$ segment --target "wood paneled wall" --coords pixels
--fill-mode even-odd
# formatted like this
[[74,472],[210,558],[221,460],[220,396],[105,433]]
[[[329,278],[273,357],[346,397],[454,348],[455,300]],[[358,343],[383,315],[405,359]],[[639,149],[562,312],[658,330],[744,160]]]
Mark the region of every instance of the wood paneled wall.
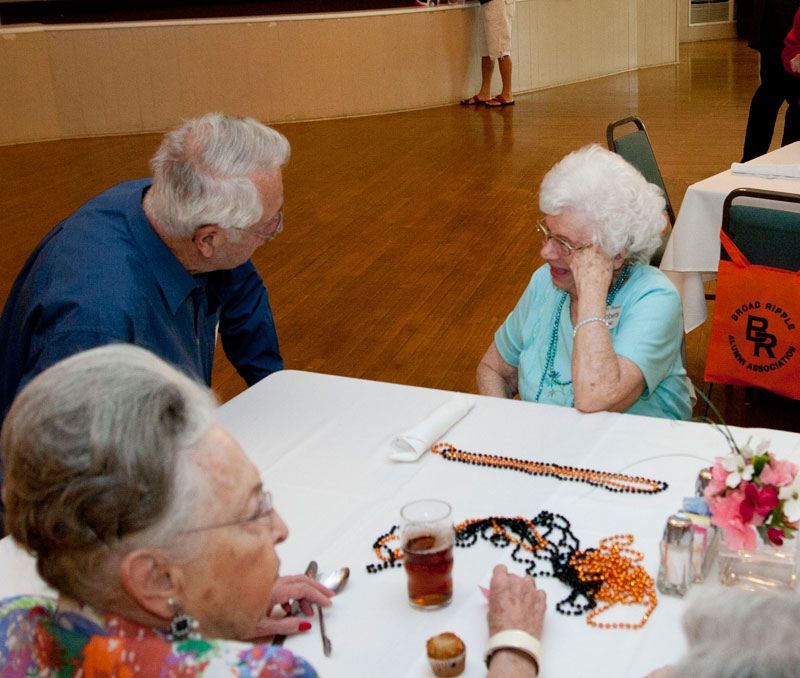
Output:
[[[476,2],[461,6],[336,14],[183,21],[0,28],[0,145],[48,139],[158,131],[210,110],[249,115],[271,122],[343,117],[438,106],[471,94],[480,82]],[[643,67],[677,62],[677,0],[518,0],[513,49],[515,92],[530,91]]]

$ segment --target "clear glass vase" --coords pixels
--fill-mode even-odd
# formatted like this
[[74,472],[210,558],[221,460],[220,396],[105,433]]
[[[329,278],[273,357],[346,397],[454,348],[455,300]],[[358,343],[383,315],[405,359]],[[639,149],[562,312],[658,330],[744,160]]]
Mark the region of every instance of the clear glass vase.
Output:
[[784,541],[782,546],[764,544],[759,540],[755,550],[733,550],[728,547],[723,530],[717,561],[720,581],[724,585],[735,586],[750,590],[795,590],[797,578],[798,550],[799,538]]

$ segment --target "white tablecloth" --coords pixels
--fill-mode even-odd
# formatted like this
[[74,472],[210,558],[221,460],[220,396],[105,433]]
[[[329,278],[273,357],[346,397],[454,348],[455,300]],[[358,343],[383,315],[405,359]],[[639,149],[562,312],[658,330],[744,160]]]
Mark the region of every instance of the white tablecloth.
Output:
[[[601,537],[633,533],[636,548],[645,554],[644,567],[655,579],[658,563],[658,544],[666,519],[693,490],[697,471],[727,449],[722,435],[707,425],[607,413],[584,415],[572,409],[476,396],[476,406],[444,438],[462,449],[640,475],[670,482],[668,491],[651,496],[612,493],[583,484],[449,462],[428,452],[415,464],[388,461],[391,436],[410,427],[452,396],[449,392],[286,370],[262,381],[220,408],[219,423],[233,433],[256,463],[291,531],[287,542],[278,547],[284,573],[301,572],[312,557],[324,572],[347,564],[352,570],[350,583],[326,614],[326,626],[333,643],[332,657],[323,657],[316,620],[312,631],[287,639],[287,647],[308,659],[327,678],[381,675],[385,678],[431,678],[424,650],[425,639],[444,630],[458,633],[468,645],[465,678],[486,676],[481,659],[486,643],[486,604],[477,587],[488,582],[493,565],[500,562],[519,574],[523,566],[510,560],[511,549],[498,549],[485,542],[455,552],[453,603],[442,611],[414,611],[406,602],[405,575],[400,567],[368,575],[365,565],[376,562],[371,543],[398,521],[400,507],[410,500],[437,496],[452,503],[455,520],[492,516],[535,516],[543,509],[566,515],[583,547],[596,546]],[[538,583],[549,593],[543,641],[547,651],[542,676],[641,677],[653,668],[677,660],[685,649],[679,622],[687,601],[663,596],[644,630],[602,630],[589,627],[583,617],[561,616],[552,608],[570,592],[558,581],[543,580]],[[41,591],[30,561],[7,540],[0,541],[0,595]],[[800,435],[768,430],[774,452],[800,460]],[[644,609],[638,606],[615,611],[627,620],[639,621]],[[735,430],[738,439],[745,440],[753,431]]]
[[[687,189],[660,267],[678,288],[683,304],[685,331],[689,332],[706,321],[707,314],[703,283],[715,279],[719,261],[720,245],[719,233],[722,220],[722,209],[725,198],[735,188],[743,187],[793,193],[800,193],[800,179],[760,177],[733,173],[729,169],[718,174],[694,184]],[[800,164],[800,141],[750,161],[747,165],[762,164],[767,165]]]

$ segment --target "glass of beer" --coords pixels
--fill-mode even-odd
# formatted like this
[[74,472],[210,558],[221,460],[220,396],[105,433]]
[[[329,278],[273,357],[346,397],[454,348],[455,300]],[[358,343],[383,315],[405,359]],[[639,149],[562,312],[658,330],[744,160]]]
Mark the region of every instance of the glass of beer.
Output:
[[408,595],[411,606],[418,609],[431,610],[448,606],[452,597],[452,573],[455,533],[451,517],[451,506],[444,501],[428,499],[415,501],[404,506],[401,511],[401,543],[403,558],[408,580]]

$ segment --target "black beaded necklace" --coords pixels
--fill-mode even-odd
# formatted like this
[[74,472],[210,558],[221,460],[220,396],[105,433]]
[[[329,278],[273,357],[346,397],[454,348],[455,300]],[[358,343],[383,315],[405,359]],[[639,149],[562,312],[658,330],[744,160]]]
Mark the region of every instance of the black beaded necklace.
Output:
[[548,476],[561,480],[576,482],[581,482],[613,492],[621,492],[647,494],[655,494],[668,489],[668,482],[640,477],[574,467],[487,454],[480,454],[463,451],[446,442],[432,446],[431,451],[446,460],[468,464],[513,470],[537,476]]
[[[476,544],[479,537],[498,548],[514,547],[511,553],[511,559],[525,566],[525,573],[533,577],[544,576],[555,578],[570,588],[570,594],[556,605],[556,610],[563,615],[580,615],[596,607],[595,596],[604,583],[601,579],[586,581],[582,580],[579,572],[571,562],[574,556],[580,549],[579,541],[572,532],[569,522],[564,516],[543,510],[534,519],[499,517],[466,520],[455,527],[457,547],[468,548]],[[368,564],[366,568],[368,573],[376,573],[382,570],[402,566],[402,549],[390,547],[389,542],[399,539],[399,525],[394,525],[389,531],[374,541],[373,546],[380,562]]]

